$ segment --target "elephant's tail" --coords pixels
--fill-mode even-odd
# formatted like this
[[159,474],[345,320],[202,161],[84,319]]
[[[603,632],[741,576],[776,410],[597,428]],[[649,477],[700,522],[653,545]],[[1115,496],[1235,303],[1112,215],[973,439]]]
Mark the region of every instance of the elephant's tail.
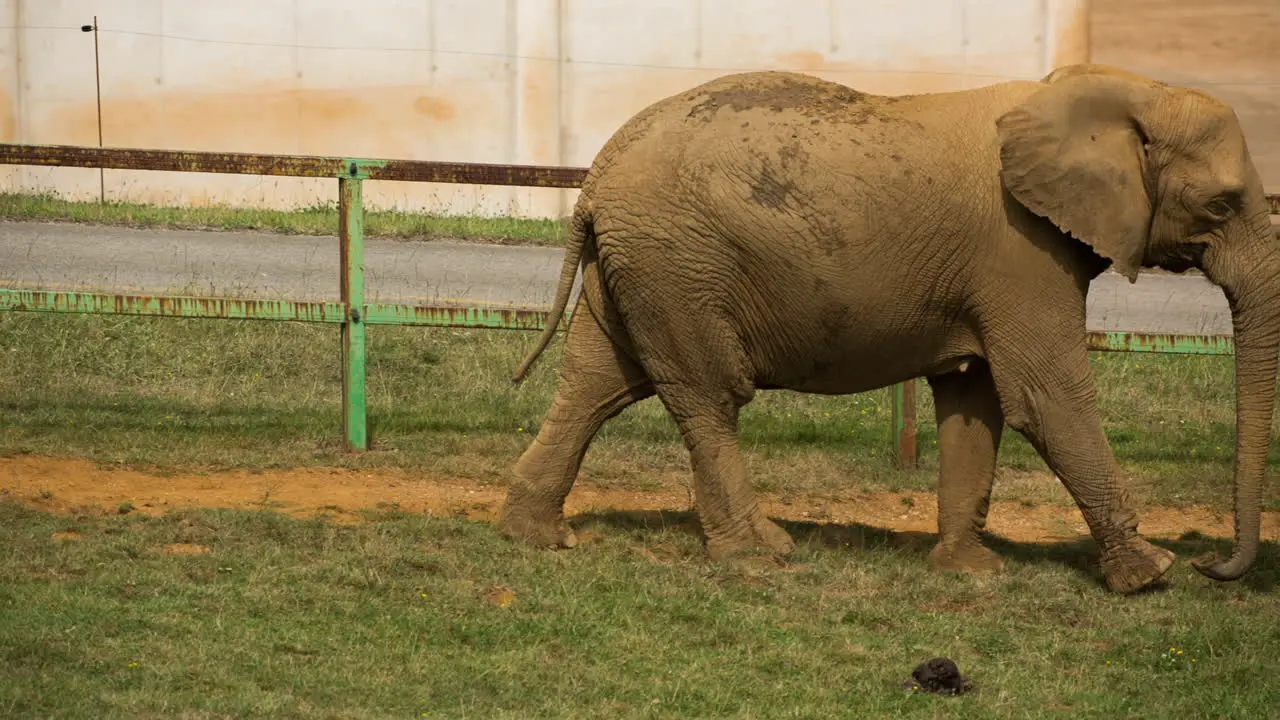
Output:
[[565,248],[561,273],[554,303],[547,317],[545,325],[537,344],[511,378],[512,382],[517,384],[523,381],[527,373],[551,341],[565,312],[582,256],[584,244],[593,240],[593,227],[584,196],[575,206],[570,223],[570,231]]

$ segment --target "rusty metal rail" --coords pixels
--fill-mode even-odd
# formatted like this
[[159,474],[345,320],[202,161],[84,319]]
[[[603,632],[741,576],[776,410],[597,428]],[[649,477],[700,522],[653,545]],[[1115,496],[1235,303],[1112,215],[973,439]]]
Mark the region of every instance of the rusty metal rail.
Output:
[[373,159],[356,159],[333,157],[151,150],[126,148],[103,148],[57,145],[0,144],[0,164],[234,174],[320,178],[355,178],[367,180],[384,180],[577,189],[587,174],[584,168]]
[[[584,168],[204,152],[0,143],[0,164],[332,178],[339,182],[340,302],[320,302],[18,290],[0,288],[0,311],[56,312],[316,322],[340,325],[342,342],[344,439],[351,450],[368,449],[366,389],[365,325],[401,325],[530,330],[542,330],[548,317],[546,312],[476,307],[418,306],[364,302],[364,179],[575,189],[587,175]],[[1090,350],[1190,354],[1232,354],[1233,346],[1229,336],[1191,336],[1111,332],[1089,334]],[[916,465],[916,382],[912,380],[894,386],[892,422],[895,455],[899,466],[908,469]],[[1267,195],[1272,214],[1280,214],[1280,195]]]

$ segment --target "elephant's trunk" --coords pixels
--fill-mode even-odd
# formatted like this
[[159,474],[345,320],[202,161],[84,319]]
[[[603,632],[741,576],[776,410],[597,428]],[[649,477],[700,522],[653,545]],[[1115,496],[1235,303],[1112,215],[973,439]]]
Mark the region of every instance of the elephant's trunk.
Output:
[[1260,542],[1260,517],[1261,495],[1269,446],[1276,389],[1277,362],[1280,351],[1280,255],[1264,210],[1260,222],[1254,221],[1249,232],[1259,237],[1241,239],[1240,245],[1248,248],[1205,266],[1206,274],[1222,287],[1231,307],[1235,350],[1236,376],[1235,529],[1235,542],[1230,558],[1225,561],[1211,556],[1195,560],[1192,564],[1199,572],[1215,580],[1226,581],[1239,579],[1250,569],[1256,557]]

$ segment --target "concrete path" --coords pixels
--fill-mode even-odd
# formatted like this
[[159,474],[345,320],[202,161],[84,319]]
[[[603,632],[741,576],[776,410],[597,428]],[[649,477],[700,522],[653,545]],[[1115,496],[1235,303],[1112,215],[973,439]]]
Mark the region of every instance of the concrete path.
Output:
[[[173,293],[325,300],[338,298],[338,246],[336,238],[200,231],[144,230],[55,223],[0,222],[0,287],[24,289],[83,290],[153,294]],[[431,304],[545,308],[552,302],[562,256],[560,249],[504,246],[439,241],[423,242],[372,239],[366,242],[367,300],[374,301]],[[1093,282],[1088,301],[1089,329],[1194,334],[1230,334],[1231,324],[1226,301],[1219,289],[1199,276],[1143,275],[1135,285],[1109,272]]]
[[[339,245],[336,237],[202,231],[146,230],[59,223],[0,222],[0,286],[24,289],[73,289],[152,294],[176,293],[281,298],[297,300],[336,300],[339,296]],[[440,241],[422,242],[372,239],[366,241],[366,300],[382,302],[531,307],[549,306],[554,298],[554,283],[559,274],[562,251],[555,248],[492,245]]]

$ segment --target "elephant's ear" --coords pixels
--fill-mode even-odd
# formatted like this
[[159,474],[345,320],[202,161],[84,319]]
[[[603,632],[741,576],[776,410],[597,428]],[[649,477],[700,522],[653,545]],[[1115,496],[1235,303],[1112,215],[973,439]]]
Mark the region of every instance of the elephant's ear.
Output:
[[997,120],[1004,187],[1023,205],[1089,246],[1098,254],[1112,261],[1114,269],[1135,282],[1146,248],[1153,207],[1145,185],[1147,138],[1137,118],[1140,107],[1151,94],[1151,85],[1126,76],[1088,73],[1063,73]]

